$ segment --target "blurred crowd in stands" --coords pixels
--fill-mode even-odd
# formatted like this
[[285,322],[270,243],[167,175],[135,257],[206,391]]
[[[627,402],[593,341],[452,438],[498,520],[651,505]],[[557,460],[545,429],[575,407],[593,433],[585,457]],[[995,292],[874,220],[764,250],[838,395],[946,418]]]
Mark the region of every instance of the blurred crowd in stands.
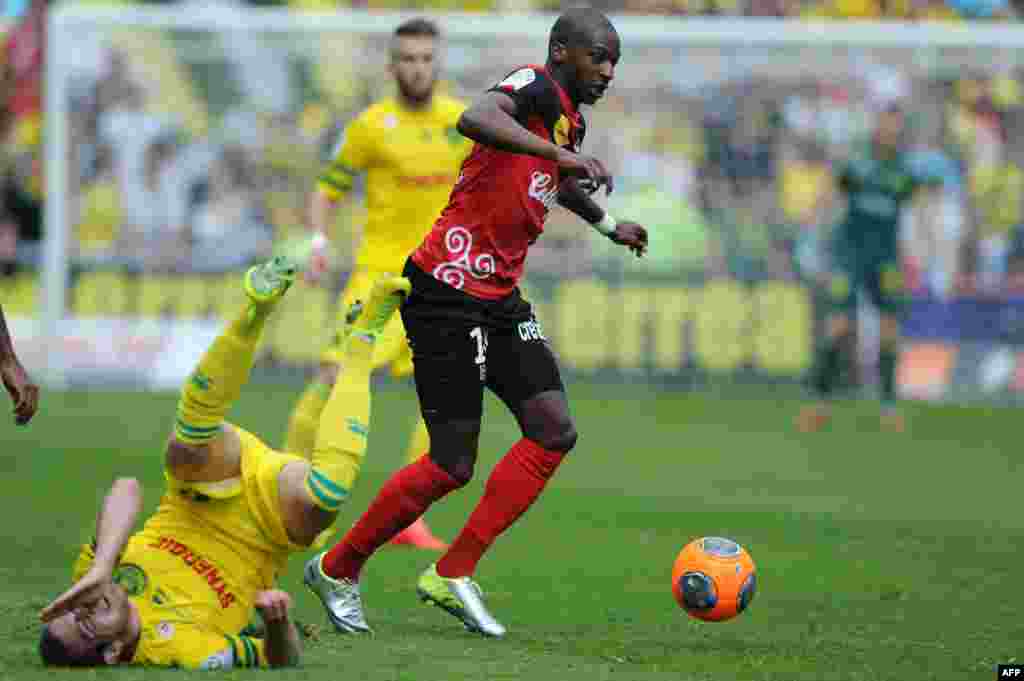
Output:
[[[1011,0],[597,0],[588,4],[609,12],[638,14],[747,16],[804,19],[835,19],[937,21],[1013,20],[1018,14]],[[327,11],[340,7],[391,10],[402,9],[432,11],[556,11],[580,4],[571,0],[246,0],[235,3],[263,7],[289,7],[300,10]],[[29,4],[30,0],[7,0],[8,15],[17,15]],[[76,0],[81,4],[105,5],[132,4],[129,0]],[[173,4],[182,0],[144,0],[138,4]]]
[[[587,147],[607,160],[620,178],[612,203],[615,213],[644,221],[653,231],[650,259],[619,265],[640,276],[726,276],[736,278],[813,278],[822,272],[829,229],[842,207],[831,171],[867,135],[878,102],[898,98],[907,103],[916,160],[944,178],[943,186],[920,197],[905,219],[906,273],[913,292],[929,296],[1024,294],[1024,147],[1016,134],[1024,120],[1024,71],[1009,61],[972,69],[914,57],[912,49],[890,54],[794,52],[760,59],[755,54],[736,76],[674,87],[623,76],[591,117]],[[82,267],[123,267],[155,272],[218,271],[241,267],[304,232],[306,194],[348,119],[391,87],[384,71],[386,40],[332,40],[328,34],[307,40],[298,53],[293,39],[195,33],[173,35],[129,30],[85,36],[76,51],[67,105],[71,160],[66,208],[74,228],[70,255]],[[37,267],[46,193],[42,163],[42,89],[45,1],[6,2],[10,14],[0,84],[0,274]],[[596,4],[612,11],[802,17],[1005,20],[1015,17],[1014,7],[999,0],[833,0],[823,3],[777,0],[629,0]],[[554,214],[531,266],[565,274],[584,273],[612,257],[610,250],[563,214]],[[473,97],[510,66],[537,58],[531,44],[520,55],[504,46],[466,48],[448,60],[445,87],[458,96]],[[558,2],[415,2],[370,0],[345,6],[496,10],[559,9]],[[667,57],[679,74],[707,73],[718,62],[736,65],[736,55],[678,48]],[[347,253],[345,238],[358,239],[361,207],[351,201],[339,217],[339,253]],[[249,2],[324,10],[343,4],[322,0],[295,0],[289,3]],[[651,64],[632,65],[638,74],[667,56],[652,53]],[[817,77],[793,64],[822,64]]]

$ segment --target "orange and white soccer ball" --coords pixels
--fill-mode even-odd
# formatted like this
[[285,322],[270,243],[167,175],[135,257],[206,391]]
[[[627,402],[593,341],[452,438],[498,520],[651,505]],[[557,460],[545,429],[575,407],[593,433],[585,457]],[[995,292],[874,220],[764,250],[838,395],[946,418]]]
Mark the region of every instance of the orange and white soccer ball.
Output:
[[691,542],[684,547],[675,560],[672,573],[672,590],[676,601],[690,616],[707,621],[723,621],[733,618],[748,607],[756,592],[756,568],[750,555],[737,543],[729,539],[718,537],[704,537]]

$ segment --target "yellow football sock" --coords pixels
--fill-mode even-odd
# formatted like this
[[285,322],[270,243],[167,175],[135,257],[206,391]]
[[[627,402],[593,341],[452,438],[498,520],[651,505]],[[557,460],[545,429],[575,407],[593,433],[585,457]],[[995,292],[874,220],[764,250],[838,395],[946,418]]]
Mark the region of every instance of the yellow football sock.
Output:
[[250,303],[225,329],[212,343],[183,387],[178,404],[175,434],[179,441],[197,445],[207,443],[219,433],[224,416],[248,379],[265,321],[274,304],[270,303],[258,305]]
[[311,459],[315,444],[321,415],[331,391],[331,386],[319,381],[313,381],[306,388],[292,412],[285,441],[285,451],[302,456],[307,459]]
[[373,339],[354,333],[347,341],[344,356],[344,367],[337,379],[321,415],[313,453],[311,470],[306,479],[306,487],[313,504],[327,511],[337,511],[354,485],[366,453],[370,419],[370,380],[374,347]]
[[423,455],[429,451],[430,443],[429,434],[422,416],[419,416],[418,420],[410,440],[406,455],[406,463],[413,463],[420,459]]

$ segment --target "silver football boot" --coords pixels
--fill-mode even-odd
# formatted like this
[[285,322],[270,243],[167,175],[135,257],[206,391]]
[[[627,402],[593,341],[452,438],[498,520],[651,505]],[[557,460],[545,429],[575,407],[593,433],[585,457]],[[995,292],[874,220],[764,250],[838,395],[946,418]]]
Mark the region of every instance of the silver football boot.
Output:
[[322,602],[329,618],[336,630],[342,633],[373,633],[365,619],[361,599],[359,584],[347,579],[336,580],[324,574],[320,563],[325,553],[318,553],[307,562],[304,568],[304,583]]

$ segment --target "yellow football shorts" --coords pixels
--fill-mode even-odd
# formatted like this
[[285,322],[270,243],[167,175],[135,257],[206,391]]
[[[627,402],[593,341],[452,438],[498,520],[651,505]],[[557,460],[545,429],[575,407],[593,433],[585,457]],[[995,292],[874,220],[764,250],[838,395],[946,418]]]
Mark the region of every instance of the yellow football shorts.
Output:
[[[239,427],[225,423],[225,427],[233,427],[241,439],[241,477],[214,483],[188,483],[175,480],[165,469],[166,492],[154,514],[147,520],[140,534],[144,537],[169,535],[186,544],[194,551],[215,560],[241,583],[257,590],[270,587],[284,568],[290,554],[310,549],[289,540],[279,500],[278,479],[282,469],[292,462],[305,462],[303,458],[273,450],[254,435]],[[95,546],[87,543],[82,548],[73,568],[73,580],[80,578],[93,563]]]
[[[396,313],[389,322],[376,344],[373,361],[373,368],[378,369],[390,364],[392,377],[403,378],[413,373],[412,352],[408,344],[400,315]],[[379,278],[393,273],[378,270],[356,269],[350,277],[339,299],[337,315],[339,322],[339,329],[321,355],[321,362],[330,363],[341,363],[343,359],[343,351],[341,342],[340,326],[351,305],[358,300],[366,301],[375,281]]]
[[233,424],[224,424],[236,431],[241,441],[241,477],[219,483],[203,483],[196,485],[175,481],[167,472],[168,494],[164,501],[179,511],[198,519],[205,525],[215,528],[220,536],[236,546],[241,552],[250,549],[262,554],[270,554],[282,562],[290,552],[304,551],[310,548],[292,542],[288,535],[279,500],[278,479],[282,469],[290,463],[298,462],[309,463],[301,457],[273,450],[255,435]]

